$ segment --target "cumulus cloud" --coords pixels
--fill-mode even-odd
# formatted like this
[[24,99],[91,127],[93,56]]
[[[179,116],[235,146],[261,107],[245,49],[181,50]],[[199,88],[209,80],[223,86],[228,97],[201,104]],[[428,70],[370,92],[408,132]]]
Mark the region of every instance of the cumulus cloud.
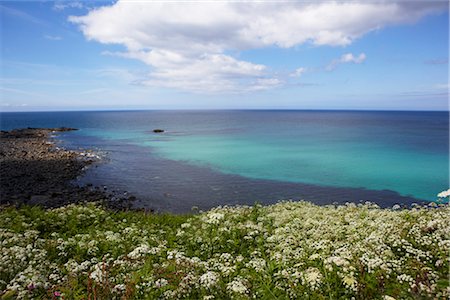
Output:
[[343,54],[340,58],[332,61],[326,68],[329,71],[333,70],[340,64],[350,63],[359,64],[363,63],[366,59],[366,54],[362,53],[357,56],[356,56],[351,53],[346,53],[348,54]]
[[366,2],[285,2],[281,3],[267,2],[189,2],[169,2],[157,1],[151,2],[118,0],[115,4],[94,9],[84,16],[73,16],[68,19],[78,25],[87,39],[106,44],[124,45],[127,51],[115,54],[121,56],[140,60],[151,67],[148,78],[141,83],[145,84],[198,91],[215,92],[272,88],[282,84],[282,80],[276,77],[270,69],[263,65],[240,60],[231,54],[244,50],[271,47],[289,48],[306,43],[318,46],[346,46],[367,33],[390,25],[414,22],[427,14],[447,9],[446,3],[438,2],[419,3],[386,1]]
[[357,57],[355,56],[351,53],[347,53],[342,56],[340,60],[341,63],[354,63],[359,64],[365,61],[366,57],[365,53],[362,53],[358,56]]

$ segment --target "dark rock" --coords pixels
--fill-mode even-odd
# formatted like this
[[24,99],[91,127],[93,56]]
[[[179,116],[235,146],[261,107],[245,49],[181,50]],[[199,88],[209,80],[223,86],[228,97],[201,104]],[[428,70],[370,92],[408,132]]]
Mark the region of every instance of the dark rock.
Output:
[[54,131],[63,132],[71,131],[75,131],[79,129],[67,127],[58,127],[60,128],[55,128]]
[[25,204],[42,206],[48,208],[62,206],[72,203],[100,202],[106,206],[115,210],[122,210],[128,207],[132,207],[131,202],[137,198],[133,196],[119,198],[106,191],[107,187],[100,187],[89,184],[85,187],[74,185],[73,181],[83,174],[86,166],[96,161],[87,161],[77,152],[58,148],[48,140],[51,132],[77,130],[73,128],[62,127],[45,129],[31,128],[19,129],[8,131],[0,131],[1,142],[0,147],[0,204],[6,204],[18,206]]
[[165,131],[162,129],[154,129],[153,132],[156,133],[162,133]]
[[30,200],[28,202],[29,205],[36,206],[36,205],[41,206],[46,206],[50,203],[50,199],[48,196],[44,195],[33,195],[35,196],[31,196]]

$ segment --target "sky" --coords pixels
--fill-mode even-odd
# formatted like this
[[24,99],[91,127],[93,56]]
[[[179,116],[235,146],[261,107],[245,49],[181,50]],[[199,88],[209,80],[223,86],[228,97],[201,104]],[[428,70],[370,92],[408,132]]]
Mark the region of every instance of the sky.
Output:
[[1,36],[0,111],[27,111],[125,109],[341,109],[374,110],[448,110],[449,66],[449,1],[404,1],[400,0],[360,1],[232,1],[118,1],[0,1]]

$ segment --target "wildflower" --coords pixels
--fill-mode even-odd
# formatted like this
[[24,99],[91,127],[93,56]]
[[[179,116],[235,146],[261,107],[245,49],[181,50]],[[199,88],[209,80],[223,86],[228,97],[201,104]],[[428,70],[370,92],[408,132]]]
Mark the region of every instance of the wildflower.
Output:
[[132,259],[138,259],[144,256],[149,253],[151,249],[150,248],[148,245],[142,244],[129,253],[127,256]]
[[[371,204],[318,206],[305,202],[283,202],[274,205],[259,207],[257,220],[251,215],[252,209],[246,206],[217,208],[205,213],[185,217],[183,222],[164,222],[155,225],[158,216],[152,216],[152,222],[137,222],[136,217],[110,215],[101,209],[74,205],[50,211],[43,211],[44,217],[34,220],[35,216],[25,214],[19,210],[0,209],[0,288],[4,295],[19,299],[28,299],[51,291],[50,297],[57,299],[76,297],[71,290],[75,282],[88,278],[102,285],[106,284],[111,290],[110,299],[118,299],[127,293],[127,297],[139,299],[147,297],[177,299],[194,298],[209,300],[216,298],[270,298],[269,292],[286,299],[307,298],[327,298],[322,287],[333,286],[338,294],[350,299],[360,294],[376,299],[393,300],[392,296],[383,295],[383,291],[395,291],[397,296],[413,294],[418,298],[449,299],[450,289],[440,283],[448,280],[448,263],[450,206],[438,206],[434,209],[417,205],[411,209],[380,209]],[[94,219],[105,224],[91,230],[60,232],[58,228],[80,215],[83,221]],[[371,281],[382,275],[384,289],[369,290],[360,272]],[[55,233],[44,234],[34,229],[43,227],[46,219],[51,220]],[[272,273],[273,292],[265,289],[261,280]],[[59,298],[53,294],[57,286],[67,287]],[[242,247],[238,247],[246,235],[253,241]],[[88,294],[86,287],[80,286],[80,293]],[[125,217],[129,220],[125,223],[117,222]],[[177,231],[184,233],[176,238]]]
[[348,265],[350,263],[347,260],[341,257],[335,256],[331,257],[329,257],[326,261],[326,263],[330,264],[334,264],[339,267],[340,266]]
[[207,288],[209,288],[216,284],[219,278],[218,277],[217,273],[209,271],[201,276],[199,279],[200,284],[201,284]]
[[219,224],[220,220],[222,220],[224,218],[224,214],[220,213],[209,213],[206,218],[205,221],[206,223],[211,224]]
[[401,208],[402,207],[398,204],[394,204],[396,205],[393,205],[392,209],[395,210],[400,210]]
[[357,283],[356,279],[352,276],[345,276],[343,279],[343,281],[344,285],[354,291],[358,290],[357,289]]
[[442,198],[450,197],[450,189],[448,189],[448,190],[440,192],[438,195],[437,193],[437,197]]
[[121,293],[125,291],[126,289],[126,285],[124,284],[118,284],[114,286],[112,290],[115,293]]
[[168,281],[166,279],[162,278],[158,279],[155,283],[155,287],[160,288],[164,287],[164,286],[168,285]]
[[251,260],[245,265],[249,268],[253,268],[256,272],[260,272],[264,271],[264,270],[266,266],[266,262],[264,259],[258,258],[256,258]]
[[232,292],[240,294],[244,294],[247,293],[248,290],[244,282],[241,278],[238,278],[227,284],[227,289]]
[[189,223],[183,223],[182,225],[181,223],[181,228],[184,229],[190,228],[191,226],[191,224]]
[[102,283],[104,278],[104,270],[103,272],[104,264],[101,262],[100,262],[93,267],[93,271],[91,272],[89,277],[95,281],[99,283]]
[[397,278],[400,282],[404,282],[413,283],[414,281],[414,280],[410,275],[406,274],[400,274],[402,275],[398,275]]
[[314,290],[317,289],[320,284],[322,280],[322,275],[318,269],[313,267],[309,267],[304,273],[303,271],[303,284],[305,284],[309,286]]

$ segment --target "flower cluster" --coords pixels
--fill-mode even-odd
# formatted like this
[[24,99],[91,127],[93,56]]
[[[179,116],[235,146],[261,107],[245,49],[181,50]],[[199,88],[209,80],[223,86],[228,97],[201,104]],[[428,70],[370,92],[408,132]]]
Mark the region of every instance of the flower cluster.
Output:
[[52,210],[27,207],[19,209],[4,207],[0,212],[0,296],[7,298],[27,299],[32,298],[163,299],[331,298],[381,299],[434,298],[444,299],[449,297],[450,210],[448,205],[416,206],[410,209],[382,209],[371,203],[336,206],[319,206],[306,202],[293,202],[287,201],[269,206],[220,207],[195,215],[162,215],[137,212],[112,212],[95,205],[74,205]]

